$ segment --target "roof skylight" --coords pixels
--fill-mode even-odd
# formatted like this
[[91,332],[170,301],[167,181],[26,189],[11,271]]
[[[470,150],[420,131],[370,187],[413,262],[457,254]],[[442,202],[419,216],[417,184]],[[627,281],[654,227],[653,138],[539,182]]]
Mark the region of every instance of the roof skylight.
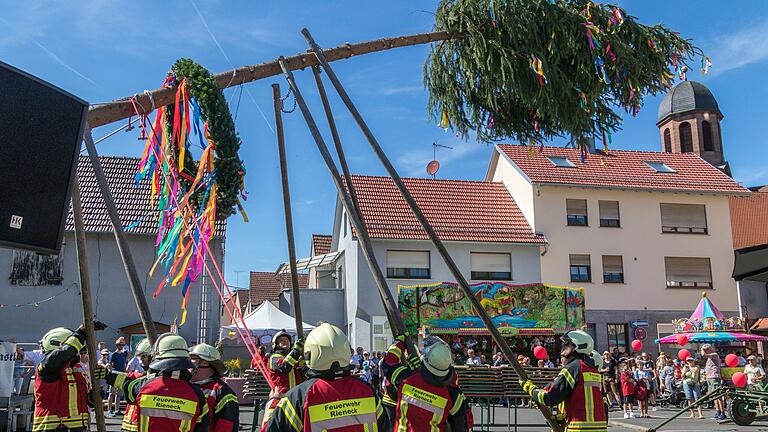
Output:
[[655,161],[645,161],[646,164],[652,168],[657,172],[662,173],[676,173],[676,171],[672,168],[665,164],[666,163]]
[[575,163],[574,165],[567,157],[559,156],[547,156],[547,159],[553,164],[558,167],[566,167],[571,168],[575,167]]

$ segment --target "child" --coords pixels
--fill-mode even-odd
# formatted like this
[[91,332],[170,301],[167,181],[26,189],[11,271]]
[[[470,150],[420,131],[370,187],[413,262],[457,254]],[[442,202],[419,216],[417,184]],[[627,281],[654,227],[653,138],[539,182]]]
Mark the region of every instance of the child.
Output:
[[636,417],[632,411],[632,406],[634,402],[635,394],[635,381],[627,359],[623,359],[620,364],[621,368],[621,386],[624,403],[624,418],[627,419]]
[[633,376],[635,380],[635,397],[638,403],[638,407],[639,413],[638,417],[643,418],[649,418],[648,411],[648,398],[651,388],[649,384],[651,378],[644,361],[638,360],[636,366]]

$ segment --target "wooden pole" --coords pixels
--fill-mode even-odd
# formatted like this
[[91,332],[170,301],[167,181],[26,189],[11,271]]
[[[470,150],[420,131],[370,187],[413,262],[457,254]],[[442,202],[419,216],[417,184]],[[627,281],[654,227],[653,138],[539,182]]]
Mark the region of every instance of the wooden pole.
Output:
[[[326,51],[326,61],[334,61],[346,59],[352,57],[396,48],[430,43],[458,37],[458,35],[442,31],[395,37],[386,38],[354,44],[347,43],[341,46]],[[216,74],[214,77],[219,87],[223,89],[281,74],[281,69],[277,61],[273,61],[256,65],[246,66]],[[131,117],[135,112],[129,96],[115,101],[91,106],[88,117],[89,125],[94,128]],[[158,89],[135,95],[136,104],[143,107],[146,113],[150,112],[156,107],[173,104],[175,99],[176,87]],[[302,53],[284,59],[289,70],[298,70],[318,64],[315,56],[310,53]]]
[[[351,174],[345,156],[344,150],[342,145],[340,139],[333,114],[322,79],[320,75],[320,70],[317,66],[313,66],[312,69],[315,80],[322,103],[342,171],[344,181],[347,188],[352,206],[351,210],[360,221],[365,228],[365,222],[362,213],[359,209],[359,201],[357,197],[356,190],[351,180]],[[387,312],[388,321],[393,334],[397,328],[394,319]],[[382,296],[380,291],[381,300],[386,304],[387,300]],[[385,280],[380,283],[387,285]],[[385,305],[385,311],[388,311]]]
[[83,320],[86,332],[86,339],[90,369],[91,395],[94,406],[95,415],[98,432],[106,432],[106,428],[103,403],[98,382],[94,377],[95,369],[97,362],[94,322],[88,265],[86,242],[78,177],[76,173],[74,181],[72,196],[72,205],[80,285],[81,298],[83,310]]
[[[366,228],[355,210],[350,197],[344,187],[341,177],[313,118],[295,82],[294,76],[286,63],[284,58],[280,57],[278,61],[290,86],[315,142],[329,171],[344,208],[348,215],[356,234],[364,256],[374,278],[375,283],[380,294],[384,300],[385,311],[393,329],[398,333],[405,334],[405,326],[397,310],[397,306],[387,284],[381,269],[376,260],[372,245]],[[407,337],[406,346],[410,355],[418,355],[409,337]]]
[[293,225],[289,183],[282,114],[283,107],[281,97],[279,83],[272,84],[275,118],[276,131],[280,165],[284,210],[286,232],[288,248],[291,282],[292,301],[294,310],[297,335],[298,338],[303,338],[303,328],[301,302],[296,264],[296,257]]
[[[129,282],[132,294],[145,332],[152,345],[157,338],[157,334],[142,287],[120,218],[97,152],[89,125],[84,135],[84,139],[96,180],[104,201],[113,229],[117,244]],[[112,301],[119,301],[117,298]]]
[[[503,338],[478,300],[472,292],[467,281],[417,204],[362,117],[325,58],[323,52],[315,42],[306,27],[302,32],[310,46],[311,51],[316,55],[319,62],[363,133],[382,164],[398,188],[414,214],[426,232],[431,241],[443,259],[466,296],[470,301],[493,338],[504,354],[520,379],[524,381],[528,379],[527,374],[517,361],[512,351]],[[551,408],[536,403],[538,407],[552,429],[556,432],[560,432],[562,428],[553,417]]]

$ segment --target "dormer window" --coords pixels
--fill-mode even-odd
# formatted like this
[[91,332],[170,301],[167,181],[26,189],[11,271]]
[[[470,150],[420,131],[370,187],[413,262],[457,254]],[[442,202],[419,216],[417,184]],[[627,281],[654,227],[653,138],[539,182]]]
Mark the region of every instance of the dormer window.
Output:
[[662,173],[676,173],[676,171],[664,163],[663,162],[653,161],[645,161],[645,165],[646,164],[657,172]]
[[558,167],[561,167],[574,168],[575,166],[567,157],[559,156],[547,156],[547,159],[554,165]]

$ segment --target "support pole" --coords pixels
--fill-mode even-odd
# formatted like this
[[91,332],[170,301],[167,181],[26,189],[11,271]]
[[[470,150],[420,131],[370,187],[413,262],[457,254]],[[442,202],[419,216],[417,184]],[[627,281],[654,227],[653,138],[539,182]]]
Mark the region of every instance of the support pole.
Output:
[[[496,343],[499,346],[520,379],[524,381],[528,379],[527,374],[517,362],[513,352],[506,343],[486,312],[472,292],[467,281],[417,204],[352,101],[327,61],[322,51],[316,43],[306,28],[301,31],[310,46],[310,50],[316,55],[319,62],[368,141],[382,164],[400,191],[403,197],[422,226],[466,296],[470,301]],[[554,432],[562,432],[562,427],[554,418],[550,407],[542,406],[537,401],[537,406]]]
[[157,334],[135,265],[116,206],[103,170],[93,139],[90,127],[86,128],[84,139],[97,183],[101,193],[110,219],[117,244],[129,282],[132,294],[145,332],[152,345],[157,338]]
[[91,396],[93,401],[97,428],[98,432],[106,432],[103,403],[97,381],[94,377],[95,369],[97,362],[94,322],[88,265],[86,242],[80,194],[79,181],[76,173],[74,181],[72,196],[72,206],[80,284],[81,298],[83,310],[83,321],[86,332],[86,341],[90,368]]
[[302,313],[297,271],[294,234],[287,163],[285,148],[284,131],[282,119],[282,103],[279,83],[272,84],[275,118],[276,131],[280,165],[285,222],[290,267],[292,300],[294,311],[296,329],[298,338],[303,338],[303,328]]
[[[286,63],[284,58],[280,57],[278,61],[293,92],[297,103],[302,113],[324,161],[330,173],[338,194],[353,226],[367,264],[373,275],[375,283],[380,294],[384,300],[384,307],[392,327],[397,333],[405,334],[405,327],[401,317],[398,312],[396,304],[387,284],[381,269],[376,260],[372,245],[366,228],[355,210],[350,197],[344,187],[341,177],[313,118],[295,82],[294,76]],[[410,355],[418,355],[409,337],[406,339],[406,347]]]

